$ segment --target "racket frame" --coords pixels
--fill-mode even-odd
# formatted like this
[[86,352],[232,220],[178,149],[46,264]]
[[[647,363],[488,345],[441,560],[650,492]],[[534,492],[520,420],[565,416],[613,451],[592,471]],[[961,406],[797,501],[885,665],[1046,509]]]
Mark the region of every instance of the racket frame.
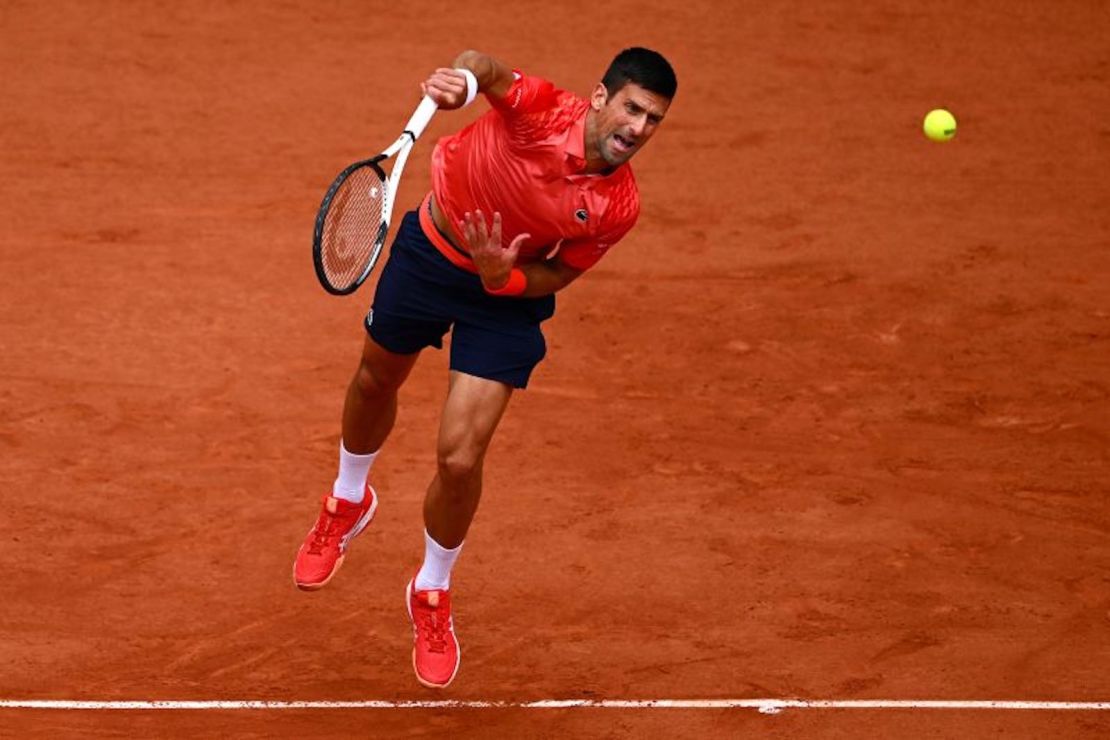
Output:
[[[333,295],[349,295],[359,288],[376,265],[387,236],[399,183],[407,161],[416,141],[424,131],[437,109],[435,101],[425,95],[412,115],[398,139],[384,151],[372,158],[353,163],[337,175],[325,194],[316,216],[313,238],[313,261],[317,278],[326,291]],[[369,259],[360,276],[345,288],[335,288],[327,278],[323,263],[322,247],[324,226],[333,198],[343,184],[355,171],[366,167],[373,168],[384,186],[382,216]],[[390,173],[386,174],[381,164],[396,155],[396,161]]]

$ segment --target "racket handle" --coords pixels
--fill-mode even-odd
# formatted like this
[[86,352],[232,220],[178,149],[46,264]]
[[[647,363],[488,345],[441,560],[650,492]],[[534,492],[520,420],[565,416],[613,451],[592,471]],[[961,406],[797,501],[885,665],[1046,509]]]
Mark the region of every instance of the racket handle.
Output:
[[413,141],[419,138],[438,109],[437,104],[430,97],[424,96],[419,105],[406,125],[404,130],[411,134]]

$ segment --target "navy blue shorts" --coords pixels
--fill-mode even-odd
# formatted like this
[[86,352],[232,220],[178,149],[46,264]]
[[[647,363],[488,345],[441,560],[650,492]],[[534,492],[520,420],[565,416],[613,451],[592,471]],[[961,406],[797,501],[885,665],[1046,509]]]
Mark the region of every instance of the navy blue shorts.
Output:
[[554,315],[555,295],[533,298],[491,296],[485,292],[478,276],[452,264],[423,233],[417,211],[409,211],[403,218],[378,283],[371,309],[364,322],[372,339],[387,350],[399,354],[413,354],[430,345],[441,349],[443,336],[452,328],[450,369],[504,383],[516,388],[525,388],[533,369],[545,356],[547,347],[539,324]]

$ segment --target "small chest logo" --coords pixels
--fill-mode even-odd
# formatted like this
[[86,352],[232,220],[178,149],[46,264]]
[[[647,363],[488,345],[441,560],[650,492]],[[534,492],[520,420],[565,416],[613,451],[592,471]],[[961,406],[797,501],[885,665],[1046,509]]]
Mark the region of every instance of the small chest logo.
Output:
[[582,223],[586,223],[588,219],[588,213],[586,209],[579,209],[575,211],[575,217],[578,221]]

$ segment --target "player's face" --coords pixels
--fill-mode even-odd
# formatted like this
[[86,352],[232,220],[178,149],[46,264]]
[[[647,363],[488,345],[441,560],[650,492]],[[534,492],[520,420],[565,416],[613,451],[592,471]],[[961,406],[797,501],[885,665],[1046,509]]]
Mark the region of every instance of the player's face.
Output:
[[591,104],[595,114],[593,118],[591,147],[610,166],[618,166],[629,160],[652,136],[664,117],[670,104],[669,99],[633,83],[627,83],[613,95],[609,95],[604,85],[599,83],[591,97]]

